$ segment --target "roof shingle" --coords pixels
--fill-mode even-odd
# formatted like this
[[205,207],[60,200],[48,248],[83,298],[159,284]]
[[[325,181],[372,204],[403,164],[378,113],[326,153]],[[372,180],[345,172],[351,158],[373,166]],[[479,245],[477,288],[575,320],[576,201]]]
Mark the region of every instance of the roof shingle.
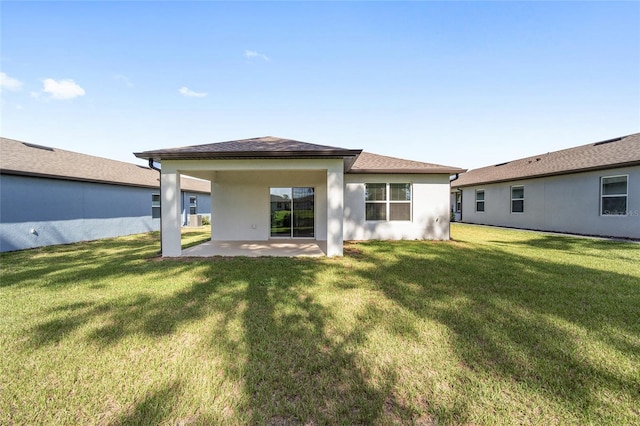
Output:
[[442,173],[447,174],[464,172],[459,168],[402,159],[363,152],[358,149],[346,149],[337,147],[313,144],[299,141],[268,136],[256,138],[191,146],[142,152],[134,154],[141,158],[152,158],[156,160],[167,159],[195,159],[270,158],[274,157],[287,158],[309,158],[344,157],[346,161],[348,173]]
[[409,174],[422,174],[435,173],[452,174],[464,172],[466,170],[454,167],[403,159],[364,152],[362,152],[357,158],[348,173],[360,174],[369,173],[385,173],[390,174],[394,173],[398,174],[402,173]]
[[337,157],[356,156],[361,150],[351,150],[337,147],[313,144],[290,139],[268,136],[262,137],[190,146],[155,150],[135,153],[138,158],[152,158],[157,161],[164,159],[208,159],[231,158],[249,158],[270,157],[293,158],[324,157]]
[[[12,174],[104,183],[155,188],[159,187],[159,173],[147,167],[129,163],[53,148],[41,146],[6,138],[0,138],[0,174]],[[181,181],[182,190],[210,193],[210,182],[184,177]]]
[[574,173],[579,172],[640,164],[640,133],[618,138],[524,158],[491,166],[471,170],[460,175],[458,179],[452,182],[452,187],[458,187],[548,176]]

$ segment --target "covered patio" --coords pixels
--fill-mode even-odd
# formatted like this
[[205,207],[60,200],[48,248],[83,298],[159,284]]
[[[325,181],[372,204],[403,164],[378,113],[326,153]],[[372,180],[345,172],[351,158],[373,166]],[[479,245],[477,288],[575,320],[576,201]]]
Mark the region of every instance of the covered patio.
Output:
[[266,256],[279,257],[319,257],[326,256],[327,252],[327,246],[326,241],[299,239],[286,239],[282,240],[254,241],[208,241],[198,245],[182,250],[182,257],[201,257],[224,256],[235,256],[258,257]]
[[[343,252],[344,173],[362,151],[352,150],[271,137],[258,138],[136,153],[137,157],[161,164],[160,200],[161,206],[162,256],[167,257],[196,256],[341,256]],[[181,251],[179,212],[180,178],[183,174],[211,181],[211,242]]]

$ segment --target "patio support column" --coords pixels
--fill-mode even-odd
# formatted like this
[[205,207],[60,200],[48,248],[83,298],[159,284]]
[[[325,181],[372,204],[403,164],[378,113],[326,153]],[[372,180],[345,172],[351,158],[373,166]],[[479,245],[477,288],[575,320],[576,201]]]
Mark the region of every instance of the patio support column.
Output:
[[166,170],[163,166],[161,180],[161,202],[162,230],[161,234],[162,240],[162,257],[179,257],[181,254],[181,227],[180,196],[181,192],[180,187],[180,173],[176,171],[172,171]]
[[342,159],[334,167],[327,169],[327,256],[343,256],[343,221],[344,199],[344,181]]

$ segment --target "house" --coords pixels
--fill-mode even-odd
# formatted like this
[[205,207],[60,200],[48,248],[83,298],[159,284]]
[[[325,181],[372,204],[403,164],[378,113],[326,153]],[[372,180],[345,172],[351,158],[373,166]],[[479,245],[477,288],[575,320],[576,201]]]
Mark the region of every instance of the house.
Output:
[[212,241],[266,241],[279,238],[292,239],[312,239],[326,243],[326,255],[339,256],[343,254],[343,240],[449,239],[449,175],[465,171],[457,168],[372,154],[358,150],[327,146],[274,137],[256,138],[135,153],[137,157],[162,163],[161,196],[163,205],[162,218],[162,238],[163,256],[181,256],[179,202],[175,195],[180,193],[180,175],[186,174],[211,181]]
[[461,222],[578,234],[640,239],[640,133],[516,160],[472,170],[462,174],[452,181],[452,210]]
[[[8,251],[139,233],[160,229],[160,197],[159,172],[143,166],[37,145],[0,137],[0,251]],[[211,211],[210,194],[210,183],[183,176],[179,198],[180,206],[180,223],[186,224],[189,213],[209,215]]]

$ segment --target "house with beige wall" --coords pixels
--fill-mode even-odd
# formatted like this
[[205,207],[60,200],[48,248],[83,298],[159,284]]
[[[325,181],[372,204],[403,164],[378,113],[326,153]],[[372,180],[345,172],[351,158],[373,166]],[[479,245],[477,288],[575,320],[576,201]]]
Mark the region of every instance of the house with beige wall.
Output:
[[457,176],[451,183],[451,208],[456,220],[469,223],[588,235],[640,239],[640,133],[511,161],[468,171]]
[[211,181],[212,241],[267,241],[281,239],[301,240],[308,239],[322,242],[328,256],[342,256],[344,240],[449,239],[449,175],[465,171],[458,168],[367,153],[359,149],[348,149],[274,137],[255,138],[135,153],[137,157],[161,164],[162,236],[163,257],[181,256],[179,216],[180,175],[185,174]]

